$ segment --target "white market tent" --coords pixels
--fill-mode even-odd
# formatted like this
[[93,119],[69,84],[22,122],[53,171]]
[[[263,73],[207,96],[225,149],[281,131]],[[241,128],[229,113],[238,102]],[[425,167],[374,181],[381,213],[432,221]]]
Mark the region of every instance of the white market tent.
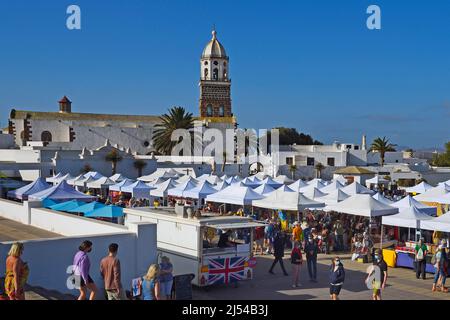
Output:
[[449,186],[444,183],[437,186],[425,192],[414,197],[415,200],[423,202],[436,202],[435,200],[440,198],[450,192],[450,186]]
[[328,194],[321,192],[322,191],[312,186],[307,186],[309,187],[303,188],[299,191],[305,196],[311,199],[321,198],[322,197]]
[[75,183],[76,181],[80,181],[85,179],[84,175],[81,174],[76,177],[66,180],[67,183],[72,186],[75,186]]
[[88,202],[89,201],[94,201],[95,197],[84,194],[76,190],[70,186],[64,181],[52,187],[42,191],[33,194],[28,196],[28,199],[33,200],[43,200],[48,199],[56,201],[65,201],[76,200]]
[[85,178],[87,178],[91,177],[96,180],[101,178],[104,177],[103,175],[99,173],[94,171],[91,171],[85,174],[84,175]]
[[332,181],[334,182],[335,181],[339,182],[343,185],[345,185],[343,186],[347,185],[347,179],[346,179],[341,175],[336,176]]
[[225,181],[222,181],[220,182],[216,185],[215,184],[214,188],[219,191],[224,189],[228,187],[229,186],[231,185],[229,184]]
[[90,182],[86,184],[87,188],[98,189],[107,189],[111,186],[116,184],[116,182],[115,182],[109,178],[105,177],[100,178],[92,182]]
[[73,179],[73,176],[69,175],[71,174],[67,174],[65,175],[64,175],[54,179],[53,182],[54,186],[55,184],[59,184],[63,182],[63,181],[67,181],[68,180]]
[[387,185],[391,182],[390,181],[381,177],[378,175],[377,175],[372,178],[365,181],[367,187],[369,188],[371,184],[376,185],[381,185],[379,184]]
[[174,181],[178,184],[181,185],[189,182],[194,184],[197,185],[201,182],[200,181],[196,179],[191,176],[187,175],[185,175]]
[[375,192],[365,187],[359,183],[355,181],[352,184],[348,185],[341,189],[343,191],[349,195],[352,196],[358,194],[366,194],[373,195],[376,193]]
[[432,201],[440,204],[450,204],[450,192],[440,197],[436,197],[434,201]]
[[160,178],[157,179],[147,183],[148,185],[157,187],[160,184],[168,180],[168,179],[160,177]]
[[8,197],[23,200],[27,200],[29,195],[45,190],[51,187],[45,180],[44,178],[38,178],[33,182],[18,189],[9,191],[7,194]]
[[253,201],[258,200],[265,197],[257,193],[251,188],[246,186],[242,186],[238,184],[234,184],[214,194],[209,195],[205,198],[207,202],[211,202],[231,204],[240,205],[251,205]]
[[156,186],[156,189],[151,190],[150,193],[151,196],[165,198],[168,196],[168,190],[176,187],[177,185],[173,179],[169,179],[164,182]]
[[309,208],[319,208],[324,207],[325,204],[308,198],[302,194],[297,192],[289,192],[284,191],[280,188],[269,194],[266,198],[259,200],[254,200],[252,206],[270,209],[276,209],[294,211],[300,211]]
[[421,225],[421,228],[427,230],[439,231],[444,232],[450,232],[450,213],[446,213],[438,217],[428,221],[424,221]]
[[131,193],[133,197],[138,198],[150,199],[150,191],[156,188],[150,186],[146,184],[142,181],[136,181],[136,182],[127,186],[125,186],[121,188],[121,192]]
[[242,181],[242,179],[238,176],[235,176],[231,177],[225,180],[228,184],[232,184]]
[[277,188],[283,185],[283,184],[278,182],[274,180],[270,177],[267,177],[260,182],[263,184],[267,184],[273,187],[273,188]]
[[298,192],[296,191],[295,191],[288,186],[286,185],[282,185],[282,186],[276,189],[276,190],[280,190],[284,192]]
[[324,202],[327,206],[328,205],[336,204],[350,197],[349,195],[344,192],[340,189],[335,189],[335,190],[324,196],[319,198],[319,200]]
[[408,193],[412,193],[421,194],[426,192],[427,191],[432,189],[434,187],[424,182],[421,182],[421,183],[413,187],[407,188],[404,190]]
[[285,175],[280,175],[276,177],[273,180],[279,183],[284,184],[289,184],[294,182],[295,181]]
[[260,186],[262,183],[260,180],[255,177],[253,180],[250,180],[250,178],[246,178],[241,181],[240,182],[249,187],[255,188]]
[[64,175],[60,172],[55,175],[51,177],[46,178],[46,182],[53,183],[55,183],[55,179],[56,179],[63,176]]
[[119,173],[117,174],[116,174],[108,178],[117,183],[122,181],[126,179],[128,179],[128,178]]
[[324,180],[316,178],[312,180],[308,182],[307,181],[308,186],[313,186],[317,188],[318,189],[320,189],[326,186],[324,182]]
[[422,203],[418,201],[414,198],[409,195],[404,198],[392,204],[393,207],[400,208],[405,208],[414,207],[430,215],[436,215],[437,213],[437,208],[435,207],[429,206]]
[[321,189],[320,190],[324,193],[330,193],[336,190],[336,189],[340,189],[344,187],[344,186],[341,182],[337,181],[332,181],[332,182]]
[[303,180],[299,179],[293,183],[288,185],[289,188],[294,191],[299,192],[301,188],[309,186]]
[[403,208],[399,209],[399,213],[393,215],[387,216],[382,217],[382,224],[385,225],[401,227],[410,228],[421,229],[421,221],[429,221],[433,219],[432,217],[420,210],[415,207],[411,207],[407,208]]
[[188,190],[193,189],[199,185],[201,183],[196,183],[192,180],[189,179],[183,183],[181,183],[174,188],[172,188],[168,190],[168,194],[169,196],[178,197],[184,197],[184,193]]
[[374,195],[373,194],[373,198],[388,205],[393,205],[394,203],[395,202],[388,199],[380,193],[379,192]]
[[156,171],[149,175],[143,176],[138,178],[137,180],[147,182],[151,182],[159,178],[177,178],[181,175],[173,170],[171,170],[164,168],[158,168]]
[[360,216],[371,217],[369,218],[375,217],[395,214],[399,212],[399,209],[385,204],[375,199],[369,194],[356,194],[351,196],[345,200],[334,205],[330,205],[324,208],[325,211],[333,211],[348,214]]
[[86,187],[88,183],[90,183],[96,181],[96,180],[93,176],[89,176],[87,177],[83,178],[85,179],[76,180],[74,183],[75,186],[84,187]]
[[184,198],[197,199],[203,199],[207,196],[218,192],[219,191],[215,189],[212,184],[207,181],[203,181],[193,188],[187,190],[182,193],[182,197]]
[[121,190],[121,189],[134,183],[136,181],[129,179],[125,179],[120,182],[109,187],[109,191],[113,191],[120,192]]
[[276,190],[270,185],[268,184],[263,184],[253,190],[259,194],[264,195],[264,196]]

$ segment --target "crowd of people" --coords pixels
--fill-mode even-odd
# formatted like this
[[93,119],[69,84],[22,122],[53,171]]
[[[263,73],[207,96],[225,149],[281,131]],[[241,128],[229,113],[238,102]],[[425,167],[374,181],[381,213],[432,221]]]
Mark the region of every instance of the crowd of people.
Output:
[[[101,261],[99,267],[99,272],[103,281],[104,294],[104,298],[108,300],[129,300],[133,299],[150,300],[171,300],[173,283],[174,278],[173,273],[173,266],[169,258],[165,256],[161,258],[161,263],[150,265],[146,274],[139,278],[139,286],[138,290],[139,294],[134,296],[130,293],[136,290],[127,291],[122,284],[121,275],[121,266],[120,261],[117,256],[119,247],[117,243],[110,243],[107,254]],[[79,290],[78,300],[95,300],[100,292],[91,275],[91,264],[89,256],[93,249],[93,243],[87,239],[81,243],[73,259],[73,269],[71,277],[71,282],[74,288]],[[5,284],[5,293],[9,300],[25,300],[25,287],[30,270],[27,263],[23,261],[21,257],[24,251],[24,244],[18,242],[11,245],[6,261]]]

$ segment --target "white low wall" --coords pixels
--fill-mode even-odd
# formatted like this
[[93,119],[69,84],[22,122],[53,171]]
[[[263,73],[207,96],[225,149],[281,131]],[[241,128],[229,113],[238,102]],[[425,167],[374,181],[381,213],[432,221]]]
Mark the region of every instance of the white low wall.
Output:
[[[30,266],[30,275],[27,283],[33,286],[39,286],[51,290],[56,290],[63,293],[78,295],[78,291],[68,289],[66,282],[70,274],[67,273],[67,268],[72,265],[74,255],[82,241],[89,240],[93,242],[93,250],[89,255],[91,263],[90,275],[100,289],[104,287],[99,271],[99,265],[102,258],[107,255],[109,243],[116,243],[120,246],[118,256],[121,261],[122,277],[122,284],[126,290],[130,290],[132,279],[145,274],[149,266],[157,261],[156,224],[137,224],[129,228],[135,232],[116,234],[61,238],[24,241],[25,250],[22,258]],[[0,273],[4,273],[7,254],[11,244],[10,242],[2,242],[0,246]],[[103,298],[99,294],[99,299]]]
[[3,199],[0,199],[0,216],[5,218],[25,224],[29,224],[29,218],[28,207],[23,204]]

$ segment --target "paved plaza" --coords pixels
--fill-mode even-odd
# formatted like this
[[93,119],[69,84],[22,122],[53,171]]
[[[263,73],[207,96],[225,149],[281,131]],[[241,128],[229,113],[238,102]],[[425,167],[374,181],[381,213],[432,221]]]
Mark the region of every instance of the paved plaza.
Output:
[[[249,299],[262,300],[329,300],[328,274],[330,259],[333,255],[319,255],[318,264],[318,283],[308,282],[306,263],[301,272],[301,287],[295,289],[291,287],[291,276],[284,276],[278,266],[275,269],[275,275],[268,274],[268,270],[272,262],[272,256],[258,256],[254,279],[250,281],[240,282],[238,286],[216,286],[208,288],[194,288],[194,300],[245,300]],[[431,292],[432,280],[432,274],[427,274],[427,280],[417,280],[412,269],[400,268],[389,268],[388,284],[383,294],[383,299],[388,300],[450,300],[450,293]],[[350,255],[340,255],[346,270],[346,280],[340,295],[341,300],[371,300],[371,291],[365,286],[364,281],[366,275],[365,271],[369,265],[350,261]],[[28,287],[26,294],[27,299],[34,300],[61,300],[74,299],[74,296],[65,295],[40,288]],[[290,264],[286,254],[284,262],[290,274]]]

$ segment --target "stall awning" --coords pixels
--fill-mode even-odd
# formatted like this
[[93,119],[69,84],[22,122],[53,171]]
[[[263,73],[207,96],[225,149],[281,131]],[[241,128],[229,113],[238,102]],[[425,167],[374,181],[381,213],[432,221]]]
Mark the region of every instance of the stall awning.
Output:
[[265,224],[256,222],[247,222],[243,223],[227,223],[221,224],[205,225],[208,227],[221,230],[234,229],[254,228],[259,227],[265,227]]

